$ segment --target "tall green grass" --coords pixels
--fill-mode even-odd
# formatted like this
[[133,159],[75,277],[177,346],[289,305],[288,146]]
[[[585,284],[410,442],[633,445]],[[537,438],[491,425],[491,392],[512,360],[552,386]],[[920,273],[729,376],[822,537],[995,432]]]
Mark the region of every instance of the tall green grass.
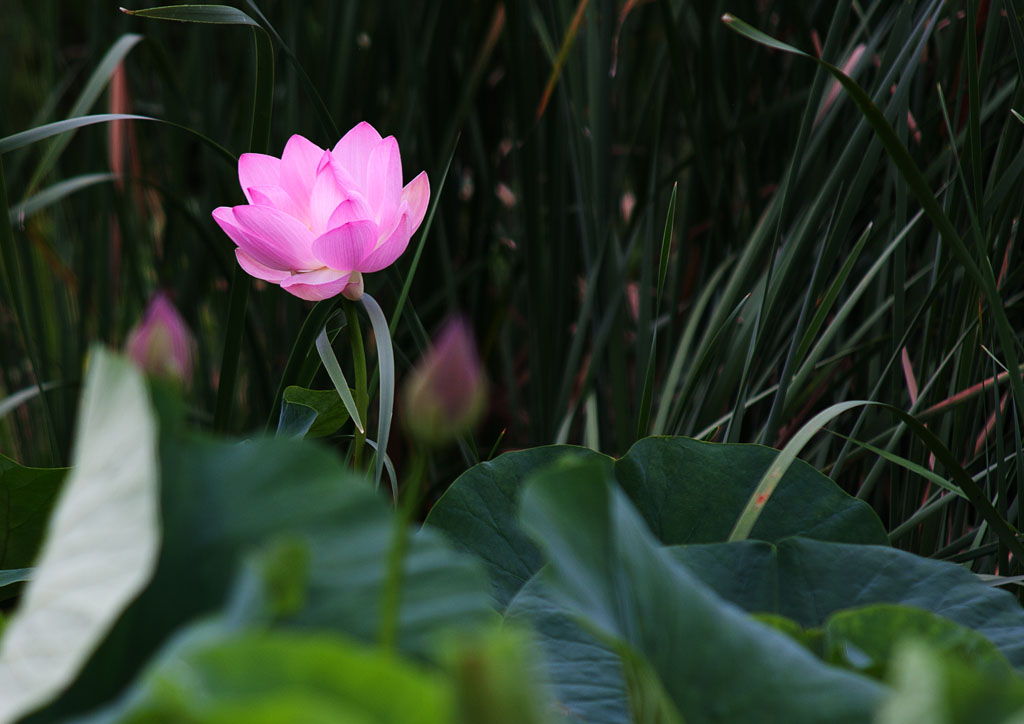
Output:
[[[494,385],[487,423],[455,453],[435,456],[428,476],[438,487],[489,451],[568,440],[619,455],[644,433],[782,445],[818,411],[853,398],[886,402],[914,414],[949,449],[958,471],[936,462],[918,436],[881,408],[867,406],[841,415],[803,449],[803,456],[876,507],[902,547],[1004,573],[1016,570],[973,504],[949,489],[957,474],[970,475],[1014,530],[1023,526],[1020,397],[1011,390],[1006,331],[1019,338],[1024,280],[1018,254],[1024,166],[1021,88],[1024,48],[1020,2],[986,2],[621,2],[284,3],[237,4],[267,28],[275,52],[268,149],[277,154],[293,132],[326,146],[361,119],[399,138],[406,178],[425,168],[440,198],[403,308],[392,324],[400,379],[447,313],[470,314]],[[212,208],[242,201],[231,157],[252,148],[256,57],[251,27],[185,24],[126,16],[107,4],[42,1],[8,8],[0,39],[0,138],[72,116],[126,111],[175,123],[96,124],[2,154],[11,225],[2,242],[0,451],[30,465],[65,463],[85,349],[95,339],[118,346],[155,289],[166,289],[198,336],[199,364],[191,395],[194,418],[240,432],[264,427],[309,306],[275,288],[252,283],[242,327],[231,245],[211,221]],[[845,68],[890,124],[960,239],[977,274],[941,235],[867,119],[829,74],[811,61],[755,44],[722,25],[726,11],[783,42]],[[367,287],[390,317],[413,263],[418,237],[396,267],[367,279]],[[233,393],[219,403],[225,346],[234,334],[241,344]],[[399,434],[390,451],[400,465],[404,448]],[[120,60],[128,96],[115,91]],[[985,295],[988,277],[1000,299]],[[322,370],[314,384],[331,386]]]

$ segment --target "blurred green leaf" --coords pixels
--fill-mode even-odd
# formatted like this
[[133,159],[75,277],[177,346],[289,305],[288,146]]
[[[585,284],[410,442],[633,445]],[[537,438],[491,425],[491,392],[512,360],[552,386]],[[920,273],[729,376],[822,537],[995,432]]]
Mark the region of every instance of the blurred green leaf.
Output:
[[285,722],[376,724],[449,724],[455,720],[451,687],[442,677],[383,652],[359,646],[339,636],[322,632],[294,632],[276,631],[229,633],[210,623],[187,628],[158,655],[139,680],[115,706],[79,721],[89,724],[107,724],[137,722],[166,722],[279,724]]
[[1002,679],[1013,672],[1009,662],[989,640],[980,634],[941,616],[921,609],[891,604],[877,604],[838,612],[829,617],[824,627],[827,660],[834,664],[846,666],[881,679],[889,667],[894,652],[902,640],[912,637],[926,642],[933,651],[956,658],[976,671]]
[[157,427],[144,378],[132,364],[97,347],[92,354],[79,415],[72,470],[49,523],[45,543],[17,613],[5,629],[0,660],[0,720],[12,722],[53,698],[73,680],[85,662],[151,577],[160,546],[158,497]]
[[34,569],[30,568],[24,568],[22,569],[10,569],[0,571],[0,587],[7,586],[16,583],[27,582],[31,577]]
[[540,724],[551,720],[545,714],[545,698],[532,668],[532,651],[527,633],[509,627],[502,627],[468,639],[464,637],[449,644],[445,661],[455,690],[456,707],[460,724]]
[[1024,680],[1015,674],[994,675],[989,671],[977,671],[955,656],[930,645],[926,641],[912,640],[901,645],[894,654],[889,679],[892,689],[875,719],[876,724],[1010,724],[1020,722],[1024,716]]
[[[161,477],[164,542],[154,579],[124,614],[69,692],[32,722],[59,721],[108,701],[134,677],[141,666],[175,630],[198,617],[230,606],[232,593],[244,562],[254,551],[265,550],[275,540],[303,541],[310,551],[303,607],[290,613],[279,609],[278,626],[313,630],[330,630],[366,641],[375,640],[393,516],[385,500],[375,494],[361,478],[346,470],[336,456],[309,441],[258,439],[243,443],[216,441],[178,431],[179,423],[165,417],[161,429]],[[437,638],[450,630],[471,630],[497,619],[488,603],[485,578],[476,561],[454,553],[437,532],[423,528],[412,537],[404,563],[403,590],[398,625],[398,650],[426,657],[434,652]]]

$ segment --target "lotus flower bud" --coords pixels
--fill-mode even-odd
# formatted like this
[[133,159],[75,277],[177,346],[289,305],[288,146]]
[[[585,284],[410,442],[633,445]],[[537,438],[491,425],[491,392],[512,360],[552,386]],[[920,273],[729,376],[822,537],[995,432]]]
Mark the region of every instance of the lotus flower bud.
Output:
[[159,293],[152,298],[141,322],[129,334],[126,346],[127,354],[139,367],[152,376],[168,378],[186,385],[192,376],[194,341],[186,324],[165,294]]
[[469,325],[462,317],[456,317],[449,321],[437,336],[435,342],[406,380],[404,391],[406,425],[411,435],[420,442],[431,445],[444,444],[469,431],[478,421],[486,408],[487,384]]

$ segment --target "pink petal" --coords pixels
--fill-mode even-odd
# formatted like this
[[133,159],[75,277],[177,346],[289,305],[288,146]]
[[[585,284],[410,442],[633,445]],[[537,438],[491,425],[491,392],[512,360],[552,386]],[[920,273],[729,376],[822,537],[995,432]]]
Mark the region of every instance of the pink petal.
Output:
[[365,187],[366,179],[366,171],[370,155],[373,150],[381,141],[381,136],[369,123],[361,122],[346,133],[344,137],[337,143],[332,152],[341,168],[345,169],[360,188]]
[[402,185],[402,171],[401,160],[397,141],[392,135],[381,141],[371,152],[367,166],[365,186],[367,201],[371,208],[375,210],[378,223],[386,224],[394,215],[401,199]]
[[257,260],[273,268],[298,270],[317,268],[321,266],[312,255],[310,249],[314,238],[312,232],[297,219],[277,209],[261,206],[238,206],[233,209],[235,219],[240,227],[248,233],[250,245],[255,238],[260,249],[259,255],[253,253],[253,249],[239,242],[242,248]]
[[327,232],[314,241],[312,248],[315,255],[322,263],[335,270],[350,271],[354,270],[367,252],[373,247],[379,232],[377,225],[370,221],[362,220],[347,223]]
[[242,228],[235,214],[236,209],[257,207],[241,206],[233,208],[219,207],[212,212],[215,221],[240,249],[244,250],[248,257],[256,261],[262,266],[284,272],[292,268],[289,260],[283,257],[276,248],[261,237],[253,234]]
[[244,271],[255,278],[274,283],[279,283],[291,277],[292,276],[290,272],[271,268],[259,263],[240,248],[236,248],[235,252],[236,258]]
[[291,136],[285,147],[281,161],[280,184],[301,208],[307,208],[319,165],[325,151],[298,134]]
[[422,172],[403,188],[401,197],[403,201],[407,203],[409,208],[409,219],[410,233],[414,233],[419,227],[425,215],[428,205],[430,195],[429,182],[425,171]]
[[379,241],[375,249],[366,256],[359,264],[357,268],[361,273],[369,273],[381,270],[394,262],[407,248],[411,233],[408,214],[403,212],[399,217],[390,234],[382,235],[383,241]]
[[298,206],[291,197],[280,186],[274,185],[267,186],[253,186],[248,188],[246,194],[250,201],[254,205],[273,207],[289,215],[294,217],[305,225],[307,221],[305,211]]
[[280,178],[280,159],[268,155],[253,153],[245,153],[240,156],[238,164],[238,174],[241,187],[250,203],[256,203],[250,196],[248,189],[255,186],[275,186],[279,184]]
[[[336,209],[347,197],[345,190],[338,185],[329,160],[326,165],[318,172],[310,198],[310,223],[313,234],[321,234],[329,227],[328,222]],[[333,158],[328,151],[324,153],[326,159]]]
[[281,283],[281,287],[295,296],[312,301],[318,301],[334,297],[342,291],[349,283],[350,273],[331,270],[322,269],[294,275],[289,279]]
[[[346,194],[351,195],[357,193],[362,194],[363,190],[346,168],[342,167],[332,154],[329,156],[332,160],[330,166],[332,172],[338,185],[347,192]],[[331,153],[327,152],[325,156]]]
[[360,196],[353,196],[338,205],[332,214],[326,225],[327,230],[334,229],[345,224],[353,221],[370,220],[373,215],[371,210]]

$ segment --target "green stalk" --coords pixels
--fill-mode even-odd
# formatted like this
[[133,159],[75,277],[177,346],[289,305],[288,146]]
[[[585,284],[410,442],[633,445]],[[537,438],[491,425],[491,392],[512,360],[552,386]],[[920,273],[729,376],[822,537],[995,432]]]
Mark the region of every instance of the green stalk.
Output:
[[379,633],[380,644],[385,650],[392,651],[396,648],[402,580],[402,565],[408,541],[408,529],[419,499],[426,466],[426,455],[417,447],[413,454],[411,472],[399,505],[393,529],[392,540],[387,563],[387,575],[383,595]]
[[348,332],[353,358],[353,364],[355,376],[355,400],[360,420],[364,421],[364,429],[355,431],[352,459],[354,467],[359,470],[362,464],[362,453],[366,439],[365,425],[369,403],[366,360],[361,328],[355,303],[347,299],[342,303],[346,315]]

